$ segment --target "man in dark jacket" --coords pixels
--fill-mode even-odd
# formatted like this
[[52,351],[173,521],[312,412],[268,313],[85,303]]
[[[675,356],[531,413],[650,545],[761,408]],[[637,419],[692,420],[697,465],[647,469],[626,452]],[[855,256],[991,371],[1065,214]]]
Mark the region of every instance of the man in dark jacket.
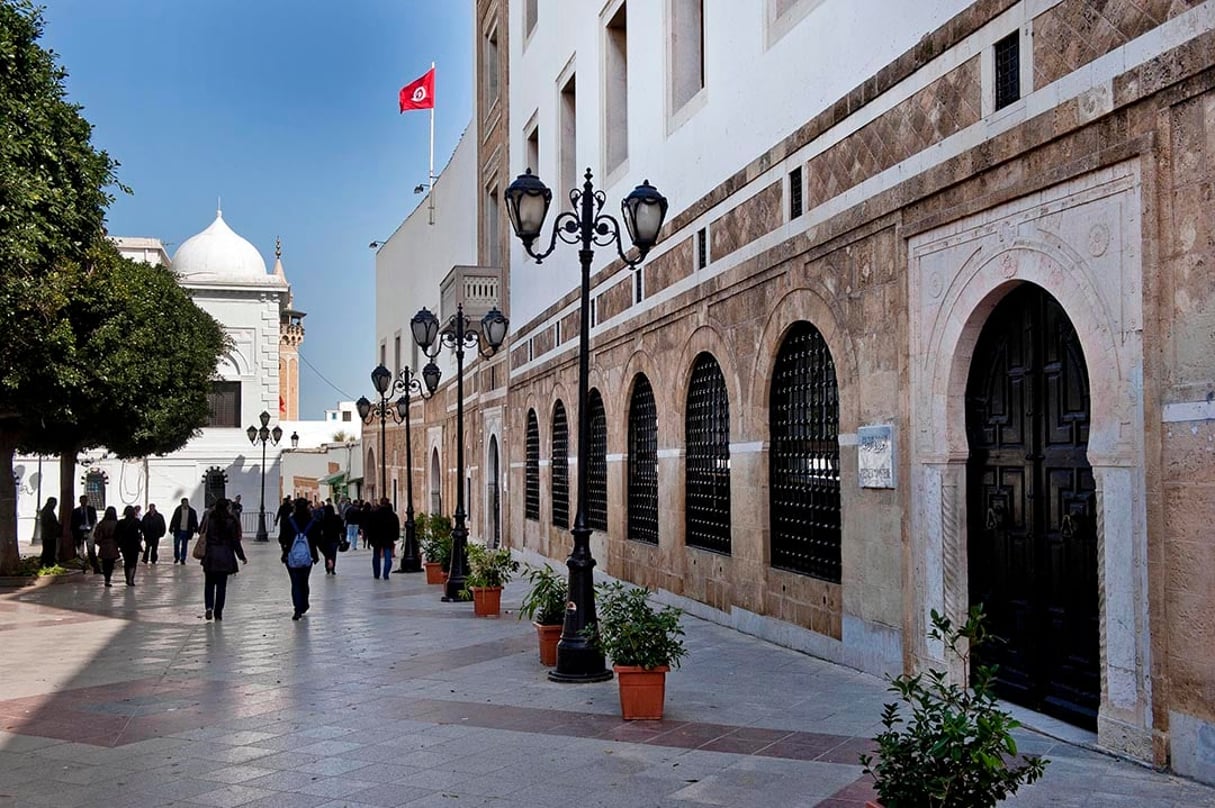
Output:
[[278,527],[280,544],[287,540],[294,538],[294,534],[291,530],[289,522],[293,512],[294,507],[291,497],[284,497],[283,502],[279,507],[274,520],[274,524]]
[[82,555],[87,554],[88,562],[94,573],[101,573],[101,568],[91,539],[93,531],[97,524],[98,520],[96,508],[89,504],[87,495],[81,495],[79,499],[79,506],[72,511],[70,525],[73,538],[76,542],[77,554]]
[[199,529],[199,525],[197,512],[190,506],[188,498],[183,497],[180,504],[172,514],[168,528],[172,533],[174,541],[174,563],[180,563],[184,565],[190,553],[189,543],[191,538]]
[[367,540],[373,550],[372,562],[374,578],[381,579],[381,567],[384,581],[390,578],[393,550],[399,537],[400,523],[388,499],[383,498],[378,508],[371,512],[369,520],[370,524],[363,524]]
[[163,515],[158,512],[154,503],[149,503],[147,514],[143,517],[142,522],[144,541],[144,548],[142,560],[145,565],[149,562],[149,557],[152,564],[156,564],[158,559],[158,548],[159,542],[166,532],[166,525]]
[[57,515],[57,498],[49,497],[40,513],[40,528],[43,547],[41,558],[42,567],[50,567],[58,563],[57,556],[58,543],[62,527]]

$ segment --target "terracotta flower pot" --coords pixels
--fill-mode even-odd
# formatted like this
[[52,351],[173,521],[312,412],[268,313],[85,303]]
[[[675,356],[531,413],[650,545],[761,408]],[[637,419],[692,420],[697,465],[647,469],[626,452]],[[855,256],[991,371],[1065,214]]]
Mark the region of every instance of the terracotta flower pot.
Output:
[[500,607],[502,587],[470,587],[473,597],[475,615],[485,617],[498,617],[500,613]]
[[440,562],[425,561],[424,566],[426,574],[426,584],[440,584],[444,582],[445,575]]
[[542,665],[551,667],[556,665],[557,657],[557,646],[563,630],[563,624],[546,625],[532,622],[536,629],[539,643],[539,656]]
[[670,667],[665,666],[649,669],[633,666],[614,665],[613,669],[618,679],[622,718],[626,720],[658,720],[662,718],[665,698],[665,677]]

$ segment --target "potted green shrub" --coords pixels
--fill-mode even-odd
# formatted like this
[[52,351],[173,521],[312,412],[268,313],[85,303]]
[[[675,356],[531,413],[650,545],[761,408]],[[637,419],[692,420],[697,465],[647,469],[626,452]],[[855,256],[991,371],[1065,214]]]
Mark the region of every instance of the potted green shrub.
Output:
[[678,667],[686,652],[683,642],[684,631],[680,623],[682,610],[669,605],[656,610],[651,603],[649,590],[615,582],[598,586],[598,624],[587,628],[597,645],[612,662],[618,680],[622,715],[625,720],[662,719],[665,698],[665,676],[670,669]]
[[427,584],[443,584],[446,579],[446,571],[450,565],[452,546],[450,518],[440,515],[431,515],[421,514],[419,518],[415,517],[416,533],[419,537],[421,549],[426,559],[424,566],[426,573]]
[[507,548],[492,549],[485,545],[473,542],[467,545],[468,572],[466,576],[465,590],[461,591],[461,596],[467,598],[470,594],[474,603],[474,614],[478,616],[495,617],[499,615],[502,589],[519,567]]
[[539,568],[528,566],[525,575],[532,586],[521,602],[519,617],[531,619],[537,631],[541,664],[550,667],[556,665],[556,648],[561,636],[568,599],[567,578],[547,564]]
[[[1021,724],[998,706],[992,688],[996,666],[980,666],[971,672],[971,688],[949,682],[947,673],[936,670],[896,677],[889,686],[911,715],[905,719],[899,702],[885,705],[882,720],[885,730],[876,737],[877,756],[865,754],[859,758],[866,774],[872,775],[881,806],[888,808],[990,808],[1017,791],[1020,785],[1033,783],[1043,775],[1047,761],[1038,756],[1017,757],[1017,746],[1011,732]],[[943,641],[949,653],[961,660],[964,669],[969,668],[971,650],[989,640],[981,606],[973,607],[961,627],[933,610],[931,637]]]

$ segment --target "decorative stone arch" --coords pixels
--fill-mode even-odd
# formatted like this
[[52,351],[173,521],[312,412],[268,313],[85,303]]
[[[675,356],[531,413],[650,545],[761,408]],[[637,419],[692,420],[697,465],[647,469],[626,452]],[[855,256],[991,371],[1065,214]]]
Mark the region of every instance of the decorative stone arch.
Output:
[[909,573],[913,604],[905,638],[919,664],[939,664],[945,659],[941,643],[926,639],[927,615],[932,608],[957,618],[969,605],[968,593],[965,388],[976,343],[990,313],[1007,293],[1024,282],[1040,286],[1060,304],[1075,329],[1087,363],[1090,398],[1088,457],[1096,484],[1101,680],[1098,738],[1101,745],[1145,759],[1152,759],[1151,659],[1148,599],[1142,324],[1141,204],[1138,164],[1124,163],[918,236],[909,241],[910,383],[911,569]]
[[619,414],[614,423],[609,414],[608,425],[609,443],[621,447],[621,456],[627,455],[628,417],[636,378],[639,373],[644,373],[654,391],[658,413],[659,450],[677,445],[676,433],[672,431],[673,425],[664,422],[664,416],[669,420],[674,410],[672,401],[668,396],[668,385],[659,384],[659,368],[653,357],[647,351],[637,350],[625,362],[620,383],[615,386],[614,407],[610,406],[608,397],[604,397],[605,411],[610,413],[613,409]]
[[[738,346],[732,346],[716,327],[711,325],[702,325],[695,330],[683,344],[676,366],[679,370],[678,384],[673,384],[664,394],[672,398],[670,405],[682,416],[685,406],[694,362],[700,353],[709,353],[717,362],[725,381],[730,405],[730,434],[732,443],[743,433],[741,417],[744,381],[736,362]],[[683,424],[679,423],[677,446],[683,446]]]
[[800,321],[810,322],[819,331],[827,345],[835,365],[839,397],[841,439],[846,435],[853,436],[860,423],[858,382],[859,376],[856,349],[849,332],[841,325],[844,318],[842,311],[814,290],[803,288],[790,291],[774,304],[760,333],[749,377],[752,383],[740,392],[740,417],[747,419],[740,423],[740,434],[762,436],[767,443],[769,396],[778,353],[790,329]]

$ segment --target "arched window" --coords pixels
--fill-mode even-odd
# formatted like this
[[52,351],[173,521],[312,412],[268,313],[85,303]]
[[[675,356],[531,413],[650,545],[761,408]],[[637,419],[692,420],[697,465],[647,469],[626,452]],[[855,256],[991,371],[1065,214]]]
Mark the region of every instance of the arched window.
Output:
[[838,429],[839,415],[837,380],[832,356],[820,332],[809,322],[797,322],[785,337],[775,362],[769,406],[770,443],[769,460],[769,494],[772,566],[839,583],[841,576],[841,520]]
[[591,389],[588,398],[588,411],[590,422],[590,445],[586,453],[588,489],[586,495],[587,523],[590,528],[607,531],[607,466],[606,459],[607,437],[607,422],[604,404],[601,395],[597,389]]
[[529,519],[538,520],[540,512],[539,500],[540,496],[539,485],[539,441],[538,420],[534,409],[529,409],[527,417],[526,440],[526,457],[525,518]]
[[650,384],[643,374],[636,377],[630,403],[628,426],[628,491],[627,534],[630,539],[654,544],[658,543],[657,421],[655,398]]
[[552,522],[554,526],[565,529],[569,527],[569,492],[568,447],[569,439],[567,418],[562,402],[558,401],[555,406],[552,423],[551,470]]
[[227,474],[221,468],[214,466],[206,471],[203,478],[204,486],[204,508],[210,508],[216,500],[226,497],[226,485],[228,481]]
[[85,494],[88,498],[88,504],[93,507],[100,513],[104,512],[106,505],[106,489],[107,477],[105,473],[96,469],[87,471],[84,481]]
[[696,357],[690,378],[685,416],[685,540],[687,545],[725,554],[731,553],[730,530],[731,525],[729,431],[729,408],[726,384],[718,363],[710,353],[701,353]]

